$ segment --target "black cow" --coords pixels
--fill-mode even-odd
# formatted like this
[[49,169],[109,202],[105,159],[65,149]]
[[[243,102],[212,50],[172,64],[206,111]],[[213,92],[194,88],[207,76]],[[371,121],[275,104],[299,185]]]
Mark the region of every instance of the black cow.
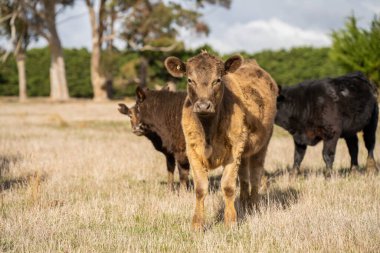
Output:
[[147,137],[152,143],[156,150],[164,154],[166,158],[167,169],[168,173],[168,184],[169,188],[173,189],[175,164],[177,163],[180,179],[181,188],[188,188],[188,178],[190,166],[186,154],[186,147],[181,124],[182,107],[187,94],[183,92],[172,92],[165,88],[160,91],[143,90],[139,86],[136,90],[136,105],[130,108],[123,104],[119,104],[119,112],[130,117],[131,121],[132,130],[134,134]]
[[292,87],[280,89],[280,93],[277,99],[277,107],[278,111],[274,122],[288,131],[293,137],[295,145],[294,164],[290,174],[294,176],[299,170],[300,165],[302,161],[308,145],[315,145],[322,140],[323,142],[323,158],[326,164],[326,168],[324,173],[328,178],[331,174],[337,142],[339,138],[344,138],[348,147],[351,158],[351,169],[358,169],[358,139],[356,133],[363,130],[365,145],[368,151],[367,166],[367,171],[378,172],[373,154],[375,145],[378,116],[377,92],[375,87],[366,79],[362,73],[357,72],[334,78],[328,78],[320,80],[306,81]]

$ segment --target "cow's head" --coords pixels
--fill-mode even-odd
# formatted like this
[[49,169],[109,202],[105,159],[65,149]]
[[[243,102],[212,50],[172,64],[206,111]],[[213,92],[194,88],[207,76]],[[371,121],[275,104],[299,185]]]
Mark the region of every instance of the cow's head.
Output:
[[135,106],[137,105],[130,107],[132,108],[128,108],[125,104],[119,103],[119,107],[118,109],[120,113],[127,115],[130,119],[132,130],[133,133],[139,136],[143,135],[146,133],[147,129],[145,125],[141,122],[139,112],[137,107]]
[[282,88],[279,84],[279,93],[277,99],[277,113],[275,119],[275,123],[280,126],[288,130],[290,126],[290,122],[292,115],[292,100],[291,98],[287,96],[287,90]]
[[193,111],[194,112],[201,116],[211,116],[216,112],[224,94],[224,88],[223,77],[228,73],[236,71],[241,65],[243,60],[241,56],[237,55],[231,57],[225,62],[203,51],[202,53],[190,59],[185,63],[175,57],[168,57],[165,61],[165,66],[170,74],[175,77],[180,77],[187,76],[187,87],[188,97],[192,105]]

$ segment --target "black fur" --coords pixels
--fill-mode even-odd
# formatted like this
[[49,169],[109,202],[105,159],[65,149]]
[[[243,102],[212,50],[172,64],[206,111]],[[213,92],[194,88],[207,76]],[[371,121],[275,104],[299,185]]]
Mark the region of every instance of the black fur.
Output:
[[277,107],[278,111],[276,116],[275,123],[284,128],[292,134],[295,145],[295,150],[293,172],[299,172],[299,167],[301,163],[308,145],[315,145],[320,141],[324,141],[323,156],[327,168],[326,173],[330,173],[334,159],[336,145],[339,138],[345,138],[351,158],[351,167],[357,167],[358,141],[356,133],[360,131],[364,131],[364,139],[368,152],[369,159],[373,159],[373,153],[376,137],[375,135],[378,121],[378,106],[376,96],[376,90],[372,84],[366,79],[362,73],[358,72],[335,78],[329,78],[303,82],[293,87],[285,88],[281,90],[277,100]]

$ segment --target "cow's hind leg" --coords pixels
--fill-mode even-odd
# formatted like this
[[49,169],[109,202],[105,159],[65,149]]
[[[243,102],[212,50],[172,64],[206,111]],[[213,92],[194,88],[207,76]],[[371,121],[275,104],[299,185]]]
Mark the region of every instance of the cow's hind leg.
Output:
[[189,180],[189,176],[190,166],[188,162],[178,162],[177,160],[178,169],[179,173],[180,185],[181,190],[187,190],[188,188]]
[[249,186],[250,182],[249,173],[249,158],[242,158],[238,174],[239,175],[240,191],[240,202],[242,206],[244,209],[248,208],[249,200]]
[[358,170],[358,139],[356,133],[355,135],[344,137],[345,140],[348,148],[351,159],[351,165],[350,170],[353,171]]
[[300,173],[300,166],[306,152],[307,146],[305,145],[299,144],[294,141],[295,146],[294,157],[294,161],[292,170],[290,172],[290,176],[293,177]]
[[250,181],[251,185],[250,204],[253,209],[254,207],[258,208],[259,198],[259,189],[261,181],[261,178],[264,171],[264,165],[267,147],[266,145],[260,152],[250,157],[250,163],[249,161],[250,169]]
[[165,154],[167,167],[168,175],[167,183],[168,185],[168,189],[170,190],[174,190],[174,177],[175,163],[175,159],[173,155],[171,154]]
[[376,163],[374,157],[374,151],[376,139],[376,130],[378,122],[378,112],[379,110],[377,105],[375,105],[372,114],[369,124],[363,129],[363,134],[365,145],[368,151],[367,165],[366,165],[368,173],[369,172],[376,173],[379,171],[376,165]]
[[336,146],[339,138],[339,136],[335,136],[332,138],[324,141],[323,146],[323,150],[322,152],[324,161],[326,165],[326,167],[324,170],[324,176],[327,178],[331,177],[332,170],[335,157]]

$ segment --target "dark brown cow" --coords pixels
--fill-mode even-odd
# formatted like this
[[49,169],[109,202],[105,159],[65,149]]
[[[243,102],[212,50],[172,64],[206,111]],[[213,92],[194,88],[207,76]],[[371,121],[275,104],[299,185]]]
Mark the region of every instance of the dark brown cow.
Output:
[[188,185],[189,163],[185,151],[186,147],[181,124],[182,107],[187,94],[183,92],[172,92],[166,89],[159,91],[153,91],[137,88],[136,93],[137,98],[135,106],[129,108],[123,104],[119,104],[119,111],[124,114],[128,115],[131,119],[132,130],[137,135],[143,135],[151,141],[157,151],[161,152],[165,155],[166,159],[168,174],[168,186],[174,190],[174,172],[176,163],[178,168],[181,188],[186,189]]

